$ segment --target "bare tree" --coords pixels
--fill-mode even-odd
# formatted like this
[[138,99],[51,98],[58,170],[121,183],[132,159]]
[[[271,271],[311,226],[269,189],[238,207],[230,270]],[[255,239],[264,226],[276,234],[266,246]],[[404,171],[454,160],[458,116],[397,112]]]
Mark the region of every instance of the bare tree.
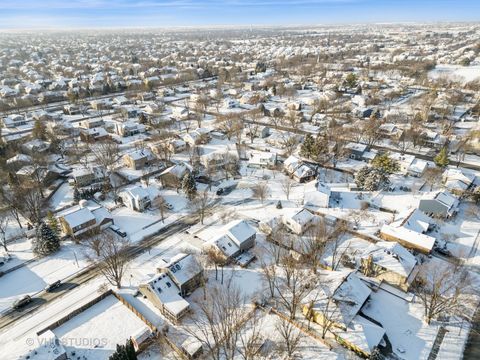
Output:
[[261,351],[261,347],[263,343],[263,337],[261,332],[263,324],[257,312],[254,312],[253,316],[245,323],[244,327],[246,327],[248,331],[239,331],[239,340],[240,346],[237,347],[237,350],[243,360],[253,360],[258,359]]
[[307,265],[311,268],[313,273],[316,274],[318,269],[321,265],[321,262],[326,250],[328,243],[331,242],[335,232],[334,229],[328,227],[323,220],[310,227],[303,238],[301,252]]
[[245,322],[245,310],[243,306],[245,302],[240,290],[236,286],[224,287],[218,285],[209,288],[206,301],[203,301],[198,304],[198,310],[195,315],[191,320],[192,326],[185,329],[189,335],[201,343],[204,348],[208,351],[208,357],[215,360],[225,359],[229,360],[233,360],[236,353],[237,345],[239,334],[238,328]]
[[8,252],[7,243],[6,232],[8,228],[9,220],[10,220],[7,214],[3,213],[1,214],[0,215],[0,245],[4,247],[5,252]]
[[109,171],[113,171],[114,165],[118,162],[120,152],[118,144],[112,141],[105,141],[94,144],[90,148],[97,163],[102,166]]
[[41,211],[43,207],[43,200],[40,192],[37,188],[21,187],[15,193],[17,200],[21,199],[23,205],[22,206],[23,213],[32,225],[39,223],[42,217],[41,215]]
[[121,288],[121,282],[129,259],[127,251],[129,247],[129,241],[125,238],[120,238],[112,234],[104,232],[99,235],[102,244],[99,249],[99,256],[95,257],[87,253],[87,257],[90,262],[97,264],[97,268],[105,277],[110,284],[116,286],[118,289]]
[[275,327],[283,341],[279,348],[286,353],[288,358],[292,359],[299,346],[302,336],[302,334],[298,328],[292,323],[286,319],[280,318],[277,322]]
[[421,267],[414,286],[415,293],[423,305],[424,309],[424,315],[426,323],[430,324],[431,320],[441,315],[446,316],[453,314],[461,304],[461,297],[466,294],[471,286],[470,278],[467,272],[463,267],[446,263],[441,265],[429,263],[424,263]]
[[439,184],[441,181],[442,169],[437,167],[428,167],[425,171],[423,175],[423,180],[424,178],[426,185],[427,183],[430,187],[430,191],[432,191],[434,186]]
[[253,196],[261,201],[262,205],[263,204],[265,199],[268,195],[269,191],[268,182],[264,181],[254,185],[252,188]]
[[283,258],[280,264],[278,275],[274,284],[277,297],[280,304],[288,311],[290,319],[295,319],[298,308],[306,296],[310,293],[314,279],[307,274],[305,270],[300,267],[299,264],[292,256],[288,255]]
[[204,221],[205,214],[211,202],[211,197],[206,188],[204,191],[200,192],[198,196],[193,200],[193,207],[200,217],[200,221],[202,225]]
[[167,203],[163,197],[162,196],[158,196],[153,199],[152,204],[153,207],[159,210],[161,217],[162,222],[164,222],[165,214],[165,213],[167,210]]
[[284,178],[281,183],[282,187],[282,189],[284,192],[286,196],[287,200],[289,200],[289,195],[290,197],[291,190],[294,184],[293,180],[289,177],[288,176]]

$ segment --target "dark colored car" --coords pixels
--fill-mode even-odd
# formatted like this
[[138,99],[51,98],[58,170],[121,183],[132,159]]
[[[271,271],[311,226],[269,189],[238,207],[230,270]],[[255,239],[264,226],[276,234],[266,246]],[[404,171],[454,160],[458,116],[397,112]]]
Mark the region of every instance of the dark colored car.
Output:
[[58,280],[52,283],[47,285],[44,290],[47,292],[50,292],[56,289],[62,285],[61,280]]
[[31,302],[32,302],[32,298],[28,295],[25,296],[15,301],[12,305],[13,309],[17,310],[20,309],[25,306]]

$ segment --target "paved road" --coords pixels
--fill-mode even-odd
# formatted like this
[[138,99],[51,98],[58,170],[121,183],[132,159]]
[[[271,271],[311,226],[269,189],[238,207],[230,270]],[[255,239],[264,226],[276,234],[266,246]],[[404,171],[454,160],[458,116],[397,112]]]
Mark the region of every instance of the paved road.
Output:
[[[0,329],[7,327],[25,316],[33,313],[49,302],[62,296],[70,290],[75,288],[89,281],[97,276],[101,275],[97,265],[93,265],[70,278],[66,279],[63,285],[55,291],[50,293],[45,292],[41,292],[36,296],[32,297],[33,301],[20,311],[10,310],[4,313],[0,320]],[[186,216],[171,224],[161,229],[157,234],[142,241],[139,244],[130,246],[127,251],[128,256],[132,258],[139,255],[156,245],[170,236],[182,231],[199,221],[195,216]]]

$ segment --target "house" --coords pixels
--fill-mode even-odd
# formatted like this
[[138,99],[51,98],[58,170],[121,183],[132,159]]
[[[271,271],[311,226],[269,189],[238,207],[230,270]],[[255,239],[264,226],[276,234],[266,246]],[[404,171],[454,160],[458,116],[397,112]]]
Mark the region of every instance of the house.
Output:
[[305,185],[305,191],[304,202],[305,206],[308,206],[316,208],[329,208],[330,200],[333,194],[329,186],[326,184],[318,182],[312,186],[309,186],[310,184]]
[[407,248],[424,253],[425,254],[430,254],[434,246],[435,242],[435,238],[418,232],[407,227],[403,226],[397,226],[393,224],[386,224],[381,227],[380,233],[380,237],[385,240],[397,242]]
[[282,221],[287,228],[294,233],[300,235],[304,233],[313,223],[315,220],[315,216],[306,209],[299,210],[294,210],[294,214],[287,214],[282,217]]
[[86,129],[91,129],[99,127],[103,127],[104,123],[103,119],[93,118],[92,119],[88,119],[84,120],[79,123],[79,126]]
[[353,271],[349,270],[344,271],[323,271],[321,275],[322,279],[318,292],[313,292],[304,301],[302,308],[303,313],[306,317],[319,324],[322,324],[326,320],[333,323],[330,331],[338,342],[354,351],[367,359],[377,346],[379,346],[385,334],[385,330],[379,325],[369,320],[361,314],[361,310],[366,303],[372,291]]
[[415,156],[406,154],[402,154],[395,152],[394,153],[390,153],[389,156],[392,160],[396,161],[399,167],[399,172],[403,174],[407,174],[408,173],[410,168],[415,160]]
[[57,214],[63,233],[73,237],[79,237],[88,233],[101,231],[113,224],[113,218],[109,211],[103,207],[94,203],[85,201],[80,204],[67,209]]
[[186,150],[186,142],[180,139],[173,139],[168,143],[168,147],[171,152],[174,153],[180,153]]
[[368,277],[373,277],[381,281],[383,281],[404,291],[407,291],[418,273],[417,261],[415,256],[398,243],[386,241],[382,241],[370,245],[364,250],[360,257],[360,268],[363,274]]
[[22,149],[27,153],[29,154],[40,153],[47,151],[50,147],[50,143],[49,142],[38,139],[34,139],[32,140],[27,142],[22,145]]
[[420,200],[418,208],[426,214],[434,217],[438,217],[449,218],[453,216],[457,213],[458,209],[459,201],[456,196],[445,190],[446,191],[439,192],[433,195],[429,194],[425,197]]
[[415,158],[415,159],[410,166],[407,171],[407,174],[416,177],[422,177],[428,167],[428,163],[427,161]]
[[139,291],[157,308],[161,311],[163,315],[171,321],[177,323],[190,309],[190,304],[181,296],[181,292],[179,288],[167,272],[163,272],[154,276],[147,281],[139,285]]
[[72,177],[75,185],[78,187],[82,187],[87,186],[95,182],[96,176],[95,178],[95,173],[92,168],[75,168],[72,173]]
[[99,166],[94,166],[87,169],[83,168],[74,168],[71,175],[72,177],[73,186],[74,185],[78,187],[82,187],[90,185],[97,182],[103,182],[107,176],[107,173],[103,167]]
[[25,166],[31,164],[33,160],[32,159],[29,155],[22,154],[18,154],[6,160],[7,165],[14,166],[18,166],[20,167]]
[[172,116],[177,119],[181,120],[185,120],[188,119],[189,115],[189,111],[186,108],[182,107],[172,107]]
[[176,164],[164,170],[158,177],[161,182],[163,187],[168,188],[179,188],[182,180],[184,176],[188,173],[192,171],[191,167],[184,163],[179,163],[181,164]]
[[276,153],[266,152],[259,152],[255,151],[250,153],[250,156],[248,160],[248,164],[247,166],[251,168],[271,168],[275,166],[277,162],[277,155]]
[[210,130],[203,128],[199,128],[195,130],[190,132],[185,135],[184,134],[183,140],[190,146],[194,146],[200,144],[205,144],[209,142],[211,138],[210,134]]
[[141,212],[148,208],[151,204],[151,201],[149,193],[147,190],[139,186],[130,186],[118,194],[122,200],[124,205],[126,205],[129,209]]
[[140,170],[151,163],[155,160],[153,153],[148,149],[140,149],[124,155],[123,159],[126,166],[133,170]]
[[291,154],[284,162],[284,169],[287,174],[296,181],[300,183],[306,182],[312,180],[316,177],[316,170],[312,168],[312,167],[296,157]]
[[367,151],[367,145],[359,143],[349,142],[345,147],[345,151],[346,149],[349,158],[360,161],[364,159],[364,156]]
[[2,121],[5,128],[14,128],[28,124],[24,116],[16,114],[12,114],[4,118],[3,119]]
[[167,273],[180,290],[181,296],[187,296],[202,285],[204,281],[204,270],[196,258],[191,254],[178,253],[179,254],[170,259],[170,261],[157,269],[162,273]]
[[[229,260],[233,260],[246,252],[255,245],[256,233],[255,229],[250,226],[245,220],[237,220],[231,222],[219,231],[219,235],[207,240],[205,244],[205,248],[214,248],[218,250]],[[253,254],[247,263],[254,259]]]
[[110,135],[103,127],[99,127],[97,128],[81,129],[80,132],[80,139],[83,141],[88,143],[98,141],[103,141],[109,139],[110,139]]
[[115,123],[115,131],[117,135],[124,137],[132,136],[138,134],[143,133],[147,130],[146,129],[145,125],[137,123],[130,121],[126,121],[128,122],[120,123]]
[[457,195],[461,195],[468,189],[471,187],[475,180],[476,176],[472,173],[462,169],[456,168],[447,168],[442,175],[443,182],[447,190]]

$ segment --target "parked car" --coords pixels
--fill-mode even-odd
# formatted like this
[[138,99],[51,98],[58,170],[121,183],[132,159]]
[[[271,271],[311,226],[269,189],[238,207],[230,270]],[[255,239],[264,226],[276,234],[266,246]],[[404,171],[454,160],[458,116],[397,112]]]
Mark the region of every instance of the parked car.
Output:
[[25,295],[25,296],[21,298],[16,300],[12,305],[12,308],[16,310],[20,309],[25,306],[31,302],[32,302],[32,297],[31,299],[30,295]]
[[52,283],[47,285],[44,289],[46,292],[50,292],[56,289],[62,285],[61,280],[58,280]]
[[110,229],[116,233],[120,236],[122,237],[126,237],[127,235],[127,233],[118,226],[116,225],[110,225]]
[[173,205],[167,202],[165,203],[165,207],[169,210],[173,210]]

